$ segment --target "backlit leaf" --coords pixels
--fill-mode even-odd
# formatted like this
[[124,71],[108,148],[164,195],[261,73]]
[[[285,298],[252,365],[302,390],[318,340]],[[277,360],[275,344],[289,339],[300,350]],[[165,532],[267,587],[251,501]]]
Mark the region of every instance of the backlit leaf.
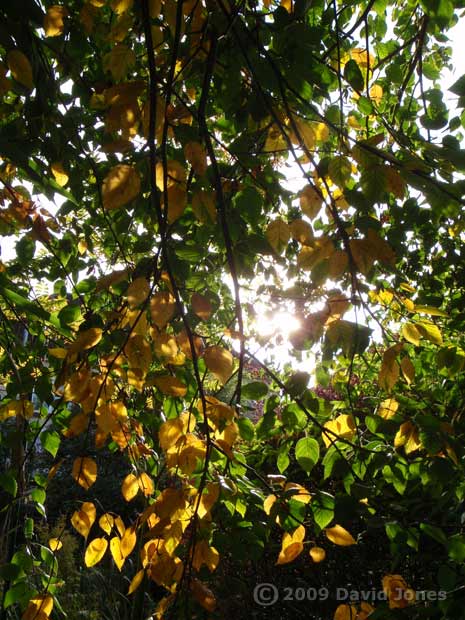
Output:
[[209,346],[204,353],[204,358],[207,368],[224,384],[229,379],[233,371],[233,358],[231,353],[227,350],[218,346]]
[[323,548],[315,546],[316,547],[312,547],[309,551],[309,554],[314,563],[318,563],[323,562],[326,557],[326,552]]
[[48,8],[45,16],[43,25],[46,37],[54,37],[63,34],[64,30],[64,20],[68,13],[67,9],[63,6],[57,5],[53,5]]
[[32,67],[30,62],[26,55],[18,49],[15,49],[8,52],[7,59],[8,66],[14,79],[31,91],[34,86],[33,80]]
[[124,164],[119,164],[112,168],[103,181],[102,188],[103,205],[105,209],[111,210],[120,208],[126,205],[139,195],[140,189],[140,178],[136,169],[130,165]]
[[95,482],[97,478],[97,464],[91,457],[78,457],[73,461],[72,476],[84,489],[88,490]]
[[287,223],[282,220],[283,219],[278,218],[269,224],[266,230],[266,237],[272,248],[279,254],[285,249],[287,245],[291,235],[289,227]]
[[339,546],[348,546],[352,545],[357,544],[355,540],[351,534],[347,530],[338,524],[330,528],[326,528],[324,531],[326,536],[330,541]]
[[91,567],[95,565],[100,562],[104,555],[108,547],[108,540],[101,538],[96,538],[91,541],[86,549],[85,553],[84,562],[87,567]]

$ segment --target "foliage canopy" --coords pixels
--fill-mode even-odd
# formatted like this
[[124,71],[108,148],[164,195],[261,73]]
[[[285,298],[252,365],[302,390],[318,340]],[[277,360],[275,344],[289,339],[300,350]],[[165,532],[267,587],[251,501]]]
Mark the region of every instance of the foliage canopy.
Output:
[[[440,76],[451,60],[447,32],[457,22],[463,3],[450,0],[350,0],[70,0],[62,5],[32,0],[4,0],[0,9],[0,234],[16,236],[14,257],[0,264],[0,372],[4,389],[0,406],[4,547],[2,551],[3,606],[6,616],[45,620],[62,615],[65,585],[59,570],[62,541],[72,530],[82,537],[82,563],[122,574],[120,618],[244,617],[234,594],[251,601],[256,581],[326,589],[330,596],[293,605],[320,618],[453,618],[462,615],[465,548],[464,409],[464,177],[465,75],[451,87],[459,111],[449,109]],[[255,353],[258,344],[274,346],[257,333],[256,300],[275,313],[284,307],[300,320],[285,370]],[[384,590],[386,599],[338,603],[333,593],[349,581],[360,590]],[[46,518],[54,496],[65,525],[45,544],[35,530]],[[419,590],[446,593],[438,598],[412,601]],[[266,617],[287,617],[281,600]],[[300,177],[299,190],[289,189],[286,174]]]

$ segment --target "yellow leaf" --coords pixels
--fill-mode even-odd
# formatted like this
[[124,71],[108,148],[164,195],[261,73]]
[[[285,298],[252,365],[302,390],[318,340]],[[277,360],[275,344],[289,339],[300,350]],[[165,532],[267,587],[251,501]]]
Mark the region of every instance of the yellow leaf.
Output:
[[424,305],[415,305],[415,312],[422,314],[426,314],[432,316],[437,316],[447,318],[449,315],[444,311],[438,308],[430,306]]
[[152,362],[152,353],[150,345],[143,335],[133,334],[128,340],[124,348],[124,352],[128,360],[131,369],[140,369],[145,376]]
[[113,527],[114,525],[114,518],[111,514],[107,513],[104,513],[99,519],[99,525],[102,530],[108,535],[110,535]]
[[52,596],[45,594],[43,595],[39,595],[34,597],[29,600],[28,605],[21,618],[21,620],[46,620],[52,612],[54,604]]
[[86,539],[94,522],[96,517],[96,510],[94,504],[91,502],[84,502],[82,505],[80,510],[74,512],[71,518],[71,522],[76,531],[80,534]]
[[319,563],[325,560],[326,556],[326,552],[323,548],[316,546],[314,547],[313,547],[309,550],[309,554],[314,563]]
[[313,241],[314,237],[312,228],[309,223],[301,219],[297,219],[292,221],[289,227],[292,238],[302,244],[309,245]]
[[204,224],[215,223],[217,218],[216,202],[215,204],[216,197],[214,193],[203,190],[195,192],[192,199],[192,209],[195,216],[200,222]]
[[297,263],[299,267],[305,270],[311,270],[320,262],[331,257],[335,249],[333,243],[330,238],[323,236],[314,240],[311,247],[309,246],[303,246],[297,257]]
[[191,578],[191,588],[193,596],[198,603],[205,609],[211,613],[215,610],[216,606],[216,600],[213,594],[209,588],[204,584],[196,578]]
[[265,498],[263,505],[264,512],[268,515],[270,514],[272,507],[275,503],[277,499],[276,495],[272,494]]
[[217,568],[219,561],[219,553],[214,547],[210,547],[206,540],[202,540],[195,544],[192,560],[192,564],[197,571],[205,564],[211,573]]
[[[159,439],[160,445],[165,451],[176,444],[179,438],[184,435],[190,430],[193,430],[195,423],[195,417],[188,412],[185,412],[176,418],[165,421],[160,427],[159,432]],[[188,429],[189,423],[192,428]]]
[[7,63],[12,75],[15,80],[30,90],[34,87],[32,71],[32,67],[29,60],[24,53],[19,50],[15,49],[7,53]]
[[419,436],[418,430],[409,420],[401,425],[398,431],[395,436],[394,441],[394,447],[398,448],[403,446],[406,454],[409,454],[423,447],[422,446]]
[[[167,192],[162,195],[162,207],[166,209],[166,201],[168,204],[167,223],[171,224],[184,214],[187,204],[187,193],[185,184],[179,184],[168,187]],[[167,198],[164,198],[166,194]]]
[[399,407],[399,403],[393,398],[389,398],[381,402],[379,408],[378,413],[381,417],[385,419],[389,419],[395,415]]
[[97,466],[95,461],[89,457],[79,457],[74,460],[72,471],[72,476],[84,489],[88,490],[95,482],[97,478]]
[[137,481],[139,489],[143,494],[144,496],[148,497],[154,494],[154,484],[152,479],[146,472],[142,472],[137,478]]
[[403,356],[400,367],[403,375],[408,385],[410,385],[414,381],[415,377],[415,369],[413,364],[408,356]]
[[206,172],[208,164],[207,163],[207,155],[204,146],[197,142],[187,142],[184,147],[184,154],[187,160],[191,165],[195,173],[199,176],[203,176]]
[[206,486],[202,493],[199,503],[198,502],[197,514],[200,519],[204,518],[210,511],[214,504],[217,500],[219,496],[220,487],[219,483],[208,482]]
[[265,235],[272,248],[279,254],[287,247],[291,234],[288,224],[280,218],[270,222],[265,232]]
[[164,394],[169,396],[178,397],[183,397],[187,392],[187,388],[185,384],[180,380],[176,377],[169,375],[164,376],[158,376],[153,379],[153,382],[158,389]]
[[315,144],[315,132],[313,128],[314,123],[310,123],[299,117],[293,115],[293,123],[290,123],[291,130],[290,135],[291,141],[296,144],[300,144],[301,146],[309,151],[313,151]]
[[230,377],[233,371],[233,358],[231,353],[227,350],[218,346],[209,346],[204,353],[204,360],[207,367],[224,385]]
[[289,532],[285,532],[283,536],[281,549],[276,564],[279,565],[291,562],[303,551],[303,542],[305,535],[305,528],[301,524],[291,535]]
[[110,541],[110,551],[114,561],[119,571],[121,571],[125,561],[125,558],[122,553],[121,548],[122,543],[118,537],[113,537]]
[[398,379],[400,374],[399,364],[397,358],[397,356],[403,346],[402,344],[397,344],[384,351],[382,365],[378,377],[378,383],[381,388],[387,391],[391,391]]
[[52,552],[56,552],[58,551],[63,547],[63,543],[57,538],[52,538],[48,540],[48,545]]
[[324,424],[324,428],[331,432],[327,432],[323,431],[322,438],[327,448],[339,437],[350,440],[356,435],[356,429],[355,422],[352,415],[348,414],[341,414],[335,420],[330,420]]
[[152,323],[161,329],[169,322],[174,315],[176,310],[176,302],[174,296],[168,291],[159,291],[153,295],[150,301],[150,310]]
[[325,534],[328,539],[335,544],[341,546],[348,546],[352,545],[357,544],[355,540],[351,534],[344,528],[337,524],[331,528],[325,529]]
[[406,183],[405,181],[397,169],[389,166],[383,166],[383,174],[387,190],[395,196],[400,199],[404,198],[405,193],[406,189]]
[[145,572],[143,568],[136,573],[136,574],[131,581],[127,594],[129,595],[136,591],[142,582],[144,577]]
[[54,5],[48,8],[44,20],[43,25],[46,37],[52,37],[61,35],[64,31],[64,19],[68,14],[67,10],[64,6]]
[[370,89],[369,94],[372,101],[377,105],[381,103],[383,96],[383,88],[378,84],[374,84]]
[[110,73],[115,81],[121,81],[127,74],[129,70],[136,62],[136,56],[133,50],[132,50],[122,43],[117,43],[110,52],[103,56],[103,70]]
[[158,163],[156,166],[156,184],[159,189],[164,192],[168,188],[174,185],[183,184],[186,180],[186,171],[182,164],[175,160],[169,160],[167,163],[167,187],[165,188],[164,168],[162,163]]
[[103,538],[96,538],[90,542],[85,552],[84,562],[87,567],[91,567],[97,564],[103,557],[107,549],[108,545],[108,541]]
[[337,607],[333,616],[333,620],[357,620],[358,616],[357,609],[355,605],[342,604]]
[[63,348],[57,347],[55,348],[50,348],[48,349],[48,353],[53,357],[57,358],[58,359],[65,359],[67,355],[67,350]]
[[134,526],[133,526],[126,529],[121,539],[120,551],[123,558],[127,558],[133,550],[137,542],[137,538]]
[[110,5],[112,9],[116,14],[120,15],[128,11],[132,8],[134,0],[112,0]]
[[54,177],[56,181],[59,186],[64,187],[68,183],[69,177],[63,166],[61,162],[55,162],[51,164],[51,170]]
[[103,182],[102,187],[103,207],[108,210],[120,208],[134,199],[140,193],[140,178],[136,169],[130,165],[124,164],[118,164],[110,170]]
[[205,321],[209,319],[211,315],[212,311],[212,307],[210,301],[204,296],[198,293],[194,292],[191,298],[191,302],[192,308],[194,312],[200,319]]
[[294,482],[287,482],[284,487],[284,491],[291,499],[295,500],[305,504],[309,503],[311,499],[311,495],[306,488],[299,484]]
[[128,301],[128,305],[130,309],[134,309],[141,304],[146,300],[150,292],[150,286],[148,281],[143,277],[139,277],[132,281],[128,288],[126,293]]
[[304,214],[311,219],[314,219],[318,214],[323,204],[323,199],[321,195],[313,185],[307,185],[300,191],[299,196],[300,206]]
[[123,481],[121,491],[124,499],[128,502],[132,501],[136,496],[139,491],[139,487],[137,477],[132,473],[127,475]]
[[404,339],[413,344],[417,346],[420,344],[421,334],[414,323],[407,323],[402,326],[401,332]]
[[418,321],[416,325],[422,336],[434,344],[441,345],[443,342],[442,336],[440,330],[434,323],[424,320],[422,321]]
[[404,608],[416,601],[415,591],[408,586],[404,578],[400,575],[395,575],[387,574],[382,579],[382,583],[383,589],[388,598],[390,609],[400,608]]
[[16,416],[21,417],[25,419],[30,419],[33,415],[34,411],[32,402],[24,400],[19,400],[15,401],[11,401],[7,404],[1,407],[0,408],[0,421]]
[[84,350],[87,350],[96,346],[101,339],[104,331],[100,328],[91,328],[79,333],[75,341],[68,348],[69,352],[78,353]]

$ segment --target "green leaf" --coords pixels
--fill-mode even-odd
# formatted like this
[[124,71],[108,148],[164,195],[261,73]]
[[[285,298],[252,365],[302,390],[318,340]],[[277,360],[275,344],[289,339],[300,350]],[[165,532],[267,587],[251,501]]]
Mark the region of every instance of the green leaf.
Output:
[[448,539],[447,545],[447,549],[449,557],[453,560],[457,562],[461,562],[465,561],[465,536],[461,534],[455,534]]
[[267,394],[269,389],[266,383],[261,382],[257,381],[253,381],[242,386],[242,396],[247,399],[252,400],[262,400]]
[[361,92],[364,88],[364,79],[360,69],[357,63],[351,58],[346,64],[344,68],[344,77],[352,87],[355,90]]
[[55,457],[58,451],[61,442],[60,437],[57,432],[53,431],[46,430],[41,433],[40,438],[41,443],[43,448],[48,452],[54,457]]
[[306,437],[301,439],[296,443],[295,452],[296,459],[299,464],[308,475],[319,460],[320,450],[318,442],[314,438]]
[[334,497],[328,493],[324,492],[318,492],[312,499],[310,503],[311,508],[315,522],[318,527],[317,533],[326,527],[334,519]]
[[14,497],[16,497],[17,492],[18,488],[17,480],[12,472],[6,472],[0,474],[0,486],[8,493]]

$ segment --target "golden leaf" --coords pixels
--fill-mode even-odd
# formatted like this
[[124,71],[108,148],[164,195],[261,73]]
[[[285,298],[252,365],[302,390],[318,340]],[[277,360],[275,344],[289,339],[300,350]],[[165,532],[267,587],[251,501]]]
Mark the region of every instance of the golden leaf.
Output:
[[176,310],[176,300],[170,291],[159,291],[153,295],[150,301],[150,310],[152,323],[162,330],[174,315]]
[[309,246],[303,246],[297,257],[297,265],[304,270],[311,270],[320,262],[326,259],[329,259],[335,250],[332,240],[325,235],[314,240],[311,247]]
[[100,562],[104,555],[108,547],[108,541],[103,538],[96,538],[91,541],[86,549],[84,558],[84,562],[87,567],[91,567],[95,565]]
[[[186,171],[180,162],[173,160],[169,160],[167,163],[167,188],[177,184],[183,184],[186,180]],[[162,192],[166,191],[165,184],[163,164],[161,162],[156,165],[156,185]]]
[[233,358],[231,353],[227,350],[218,346],[209,346],[204,353],[204,360],[207,367],[224,385],[230,377],[233,371]]
[[402,344],[398,344],[391,347],[384,352],[382,364],[378,377],[378,383],[381,388],[387,391],[391,391],[398,379],[400,374],[399,364],[397,358],[398,354],[402,348]]
[[270,514],[272,507],[275,503],[277,499],[276,495],[272,494],[265,498],[263,505],[264,512],[268,515]]
[[325,560],[326,556],[326,551],[322,548],[317,546],[313,546],[309,551],[309,554],[314,563],[319,563]]
[[405,195],[406,187],[406,183],[405,181],[397,169],[386,165],[383,169],[383,174],[386,186],[387,191],[391,193],[399,199],[403,199]]
[[341,414],[335,420],[330,420],[324,424],[324,428],[331,432],[327,432],[323,431],[322,438],[327,448],[339,437],[350,440],[356,435],[356,429],[355,422],[352,415],[348,414]]
[[187,191],[184,183],[180,184],[169,186],[166,193],[163,194],[162,199],[162,207],[166,209],[166,201],[168,204],[167,223],[171,224],[183,215],[187,205]]
[[416,601],[415,591],[410,588],[403,577],[400,575],[395,575],[387,574],[382,579],[382,583],[383,589],[388,598],[390,609],[400,608],[404,608]]
[[124,499],[128,502],[132,501],[136,496],[139,491],[139,487],[137,477],[132,473],[127,475],[123,481],[121,491]]
[[127,558],[133,550],[137,542],[137,538],[134,526],[133,526],[126,529],[121,539],[120,551],[123,558]]
[[276,564],[278,565],[285,564],[293,561],[303,550],[303,542],[305,535],[305,528],[301,524],[292,534],[285,532],[283,536],[281,549]]
[[434,344],[441,345],[443,341],[440,329],[433,323],[429,321],[424,320],[417,322],[416,326],[422,336]]
[[193,596],[198,603],[205,609],[211,613],[215,610],[216,606],[216,600],[213,594],[209,588],[204,584],[196,578],[191,578],[191,588]]
[[138,475],[137,480],[138,485],[139,489],[143,494],[144,496],[148,497],[154,494],[154,484],[152,478],[145,472],[143,472]]
[[102,530],[108,535],[110,535],[113,527],[114,525],[114,518],[111,514],[107,513],[104,513],[99,519],[99,525]]
[[122,43],[117,43],[110,52],[104,55],[103,60],[103,70],[110,73],[115,81],[121,81],[127,74],[129,70],[136,62],[136,56],[133,50],[132,50]]
[[395,436],[394,441],[394,447],[399,448],[403,446],[406,454],[409,454],[423,447],[422,446],[419,436],[418,429],[414,426],[412,422],[408,421],[402,424],[399,429]]
[[22,417],[25,419],[30,419],[33,415],[34,411],[32,402],[24,400],[18,400],[14,401],[11,401],[7,404],[1,407],[0,408],[0,421],[16,416]]
[[300,502],[304,504],[308,504],[311,499],[311,495],[307,489],[301,485],[297,483],[293,482],[287,482],[284,487],[284,493],[292,499]]
[[87,491],[95,482],[97,478],[97,464],[91,457],[79,457],[74,460],[72,471],[73,478]]
[[278,218],[269,224],[265,232],[265,235],[272,248],[279,254],[287,247],[291,234],[290,228],[286,222],[280,218]]
[[127,594],[129,595],[136,591],[142,582],[144,577],[145,572],[143,568],[136,573],[136,574],[131,581]]
[[314,123],[310,123],[299,117],[293,115],[293,122],[290,123],[290,135],[291,141],[295,144],[300,144],[303,148],[305,147],[308,151],[312,151],[315,145],[315,132],[313,127]]
[[57,184],[61,187],[65,187],[69,180],[69,176],[65,170],[61,162],[55,162],[51,164],[51,170]]
[[330,528],[325,528],[325,534],[328,539],[335,544],[341,546],[348,546],[352,545],[357,544],[355,540],[351,534],[344,528],[337,524]]
[[[176,334],[176,340],[179,347],[186,357],[190,359],[192,358],[192,354],[190,342],[187,332],[184,330]],[[203,341],[201,337],[193,335],[193,341],[194,351],[196,356],[200,356],[202,352],[203,348]]]
[[202,565],[206,565],[208,569],[212,572],[217,568],[219,561],[219,553],[215,548],[210,546],[206,540],[202,540],[195,545],[192,561],[194,567],[198,572],[202,566]]
[[219,483],[210,482],[206,484],[205,488],[202,493],[199,503],[198,502],[197,514],[200,519],[204,518],[210,511],[214,504],[217,500],[219,496],[220,487]]
[[300,191],[299,196],[300,206],[304,214],[311,219],[315,218],[319,212],[323,204],[323,199],[320,193],[317,191],[315,187],[309,184],[307,185]]
[[126,294],[128,301],[128,305],[131,310],[142,304],[147,298],[150,292],[150,287],[149,283],[145,277],[139,277],[132,281],[127,290]]
[[94,522],[96,517],[96,510],[94,504],[91,502],[84,502],[82,505],[80,510],[74,512],[71,518],[71,522],[76,531],[80,534],[86,539]]
[[35,596],[29,600],[28,605],[21,617],[21,620],[46,620],[52,612],[54,604],[53,597],[47,594]]
[[65,359],[67,355],[67,349],[66,349],[59,347],[53,347],[48,349],[49,356],[50,355],[58,359]]
[[52,538],[48,540],[48,545],[52,552],[54,552],[54,553],[58,551],[63,547],[63,543],[57,538]]
[[110,551],[113,559],[120,573],[125,562],[125,558],[122,553],[121,549],[122,543],[118,537],[114,537],[110,539]]
[[[184,435],[195,426],[195,417],[188,412],[185,412],[176,418],[165,421],[160,427],[159,432],[159,439],[160,445],[165,451],[174,446],[180,437]],[[191,429],[188,428],[190,421]]]
[[108,210],[120,208],[134,199],[140,193],[140,176],[135,168],[126,164],[118,164],[110,170],[103,182],[102,187],[103,207]]
[[198,293],[194,292],[191,298],[191,302],[192,308],[194,312],[201,320],[205,321],[209,319],[212,313],[212,307],[210,301],[204,296]]
[[76,353],[92,348],[98,344],[102,337],[104,331],[100,328],[94,327],[79,333],[75,341],[68,348],[69,352]]
[[166,333],[152,333],[152,336],[154,345],[154,349],[157,356],[162,362],[173,363],[179,353],[177,340],[174,336]]
[[370,98],[377,106],[381,103],[383,96],[383,90],[382,86],[378,84],[374,84],[370,89],[369,92]]
[[400,366],[402,374],[408,385],[410,385],[414,381],[415,377],[415,369],[413,364],[408,356],[403,356]]
[[304,220],[300,219],[296,219],[290,223],[289,228],[292,238],[302,244],[306,245],[310,245],[314,238],[313,232],[312,228],[310,224]]
[[205,148],[203,145],[197,142],[189,142],[184,145],[184,154],[187,160],[191,165],[194,171],[198,176],[202,176],[206,173],[208,164],[207,163],[207,156]]
[[131,369],[140,369],[145,376],[152,362],[152,354],[150,345],[143,335],[133,334],[128,340],[124,348],[124,352],[128,360]]
[[355,605],[341,604],[336,609],[332,620],[357,620],[358,616],[357,609]]
[[32,90],[34,86],[32,71],[32,67],[29,60],[25,54],[18,49],[14,49],[7,53],[7,63],[12,75],[15,80],[24,86],[29,90]]
[[181,380],[176,377],[169,375],[164,376],[159,376],[154,378],[153,382],[158,389],[164,394],[168,396],[178,397],[182,397],[186,395],[187,391],[187,387]]
[[389,398],[381,402],[379,408],[378,413],[381,417],[385,419],[389,419],[395,415],[399,407],[399,403],[393,398]]
[[116,14],[120,15],[128,11],[132,8],[134,0],[112,0],[110,5],[112,9]]
[[401,333],[404,339],[413,344],[417,346],[420,344],[421,334],[414,323],[407,323],[402,326]]
[[44,18],[43,25],[46,37],[52,37],[61,35],[64,31],[64,19],[68,14],[67,9],[63,6],[57,5],[53,5],[48,8],[46,14]]

